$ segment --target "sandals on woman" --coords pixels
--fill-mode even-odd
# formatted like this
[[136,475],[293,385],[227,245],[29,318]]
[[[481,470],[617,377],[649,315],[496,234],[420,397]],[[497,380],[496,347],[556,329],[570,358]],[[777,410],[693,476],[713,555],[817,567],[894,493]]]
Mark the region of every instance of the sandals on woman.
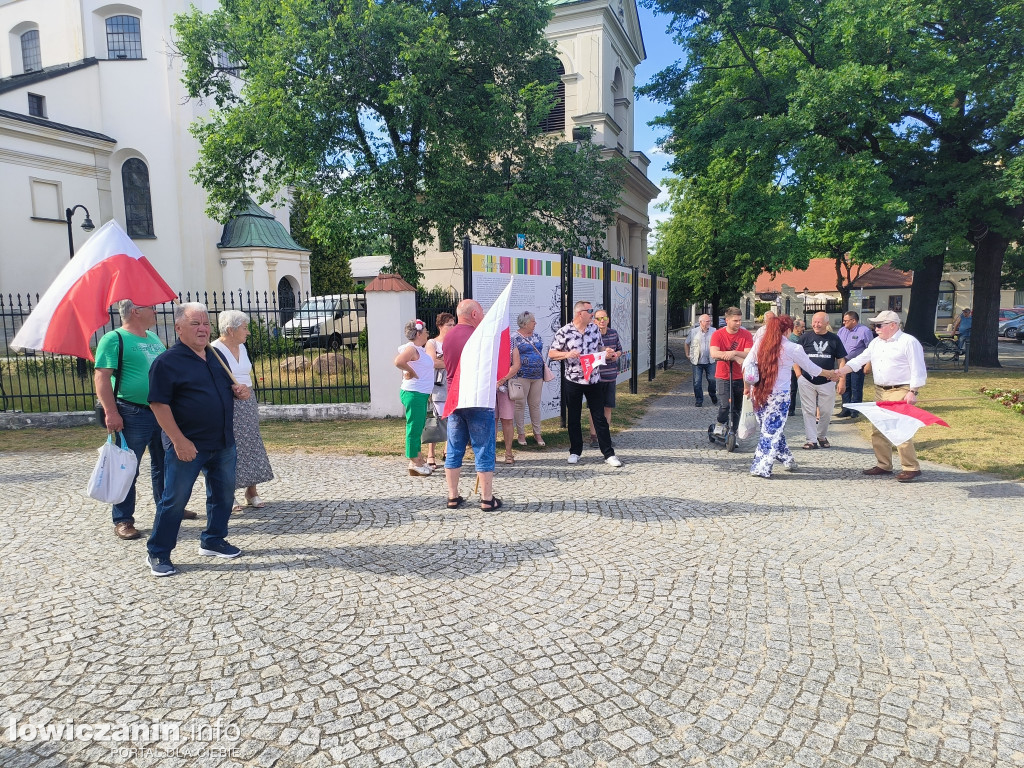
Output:
[[806,450],[817,449],[819,444],[815,442],[810,442],[808,441],[801,447]]
[[433,472],[437,470],[438,466],[434,460],[430,459],[431,460],[428,460],[426,464],[431,470]]
[[535,436],[536,443],[538,447],[546,447],[546,444],[544,440],[539,436]]
[[454,498],[449,498],[447,501],[447,509],[457,509],[461,507],[466,500],[461,495]]
[[480,508],[483,511],[494,511],[500,509],[502,506],[502,501],[499,497],[493,497],[489,500],[485,500],[481,499]]
[[251,497],[247,496],[245,498],[245,502],[247,506],[258,509],[266,506],[266,502],[265,504],[257,494]]
[[505,454],[504,463],[507,465],[515,465],[515,458],[513,453],[507,451]]

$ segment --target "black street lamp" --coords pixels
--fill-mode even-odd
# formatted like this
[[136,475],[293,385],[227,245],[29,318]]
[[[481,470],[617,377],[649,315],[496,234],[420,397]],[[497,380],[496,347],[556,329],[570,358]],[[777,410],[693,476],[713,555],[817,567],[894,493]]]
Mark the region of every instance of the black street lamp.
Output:
[[[71,208],[67,208],[65,213],[67,225],[70,258],[73,259],[75,252],[73,239],[72,218],[75,211],[80,208],[85,212],[85,219],[82,225],[82,229],[87,232],[91,232],[95,227],[91,219],[87,208],[83,205],[78,204]],[[84,379],[87,377],[87,368],[86,361],[81,358],[76,358],[76,371],[79,378]]]
[[75,251],[73,239],[72,218],[75,211],[80,208],[85,212],[85,220],[81,226],[84,231],[90,232],[96,228],[91,219],[87,208],[83,205],[78,204],[71,208],[66,208],[66,218],[67,226],[70,257],[73,258]]

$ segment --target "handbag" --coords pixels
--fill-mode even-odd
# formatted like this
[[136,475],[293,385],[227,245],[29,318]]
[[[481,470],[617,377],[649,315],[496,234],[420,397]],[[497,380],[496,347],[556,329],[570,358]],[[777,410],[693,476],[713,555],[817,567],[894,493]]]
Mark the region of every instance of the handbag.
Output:
[[541,358],[543,365],[543,372],[542,377],[545,382],[553,381],[555,379],[555,375],[548,364],[544,361],[544,357],[531,340],[529,342]]
[[747,439],[754,436],[759,431],[759,423],[755,414],[752,401],[749,396],[744,394],[739,422],[737,430],[737,436],[741,439]]
[[424,428],[421,435],[421,443],[440,443],[447,442],[447,419],[436,416],[427,416]]
[[744,360],[742,366],[743,379],[746,383],[753,384],[759,382],[759,369],[757,361],[754,355],[749,354]]
[[123,433],[119,433],[120,445],[114,443],[112,434],[108,434],[106,442],[98,449],[99,457],[88,482],[87,493],[90,497],[104,503],[117,504],[124,501],[134,481],[138,465],[138,459],[134,451],[129,449]]
[[527,391],[523,382],[517,379],[513,379],[508,382],[508,398],[513,401],[525,400],[527,396]]

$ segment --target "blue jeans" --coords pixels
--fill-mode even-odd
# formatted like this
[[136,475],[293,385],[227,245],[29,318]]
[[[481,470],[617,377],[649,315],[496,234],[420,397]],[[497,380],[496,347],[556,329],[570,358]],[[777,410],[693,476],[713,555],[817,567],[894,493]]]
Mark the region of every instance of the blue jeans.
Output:
[[[152,489],[154,500],[158,504],[163,494],[164,486],[164,451],[161,439],[161,430],[151,410],[134,405],[118,399],[117,404],[118,412],[123,421],[123,435],[129,447],[135,454],[141,465],[141,457],[148,447],[150,454],[150,469]],[[139,472],[137,467],[135,477],[124,500],[112,506],[112,520],[115,525],[124,522],[134,523],[134,514],[137,500],[136,489]]]
[[164,492],[158,505],[152,533],[147,544],[148,553],[155,557],[168,557],[176,545],[181,522],[195,482],[201,472],[205,475],[207,491],[207,526],[201,535],[201,546],[222,542],[227,534],[228,521],[233,503],[235,486],[236,450],[234,445],[218,450],[199,450],[195,459],[189,463],[179,460],[172,446],[166,445],[165,451]]
[[493,472],[495,467],[495,414],[493,409],[485,408],[464,408],[455,410],[449,415],[447,427],[448,437],[445,464],[445,469],[456,469],[461,468],[467,445],[472,445],[475,457],[475,468],[477,472]]
[[865,375],[863,371],[856,371],[846,375],[845,389],[841,397],[843,404],[852,403],[859,403],[863,402],[863,390]]
[[567,427],[570,440],[570,454],[582,455],[583,447],[581,420],[583,399],[586,398],[591,417],[591,423],[594,427],[602,454],[606,458],[615,454],[610,436],[608,423],[604,414],[604,406],[606,399],[606,387],[614,386],[614,382],[598,382],[594,384],[583,385],[565,379],[564,384],[565,401],[567,412]]
[[706,378],[708,395],[714,402],[717,398],[717,393],[716,380],[714,374],[714,370],[716,363],[711,362],[704,364],[692,364],[693,388],[697,405],[703,404],[703,396],[702,383]]

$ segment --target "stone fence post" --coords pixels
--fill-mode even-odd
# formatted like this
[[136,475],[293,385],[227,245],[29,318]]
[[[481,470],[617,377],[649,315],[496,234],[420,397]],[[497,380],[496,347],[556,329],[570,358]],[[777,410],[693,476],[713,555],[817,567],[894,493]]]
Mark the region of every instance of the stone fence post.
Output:
[[398,275],[381,273],[365,288],[370,386],[370,416],[375,417],[404,417],[405,411],[400,399],[402,372],[394,366],[393,362],[398,352],[398,347],[406,341],[403,332],[405,324],[416,317],[416,289]]

